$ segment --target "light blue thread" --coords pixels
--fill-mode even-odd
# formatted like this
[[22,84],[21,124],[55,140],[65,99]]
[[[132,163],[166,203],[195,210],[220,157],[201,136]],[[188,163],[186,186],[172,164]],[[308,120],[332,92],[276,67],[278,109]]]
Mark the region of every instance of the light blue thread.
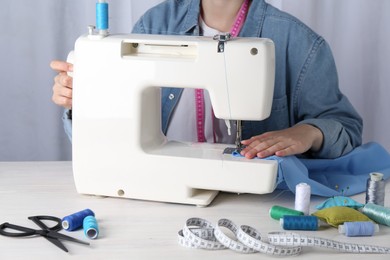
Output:
[[344,225],[345,231],[345,235],[349,237],[362,236],[372,236],[375,232],[375,225],[373,222],[369,221],[365,222],[345,222]]
[[99,30],[107,30],[109,26],[108,11],[109,13],[108,3],[96,3],[96,28]]
[[83,227],[85,236],[91,239],[96,239],[98,236],[99,235],[99,231],[97,221],[95,217],[93,216],[88,216],[84,218],[83,223]]

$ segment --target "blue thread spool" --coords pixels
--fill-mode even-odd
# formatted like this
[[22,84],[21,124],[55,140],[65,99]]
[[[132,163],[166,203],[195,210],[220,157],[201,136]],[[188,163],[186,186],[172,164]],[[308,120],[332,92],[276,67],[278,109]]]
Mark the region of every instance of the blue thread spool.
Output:
[[280,219],[280,223],[284,230],[311,230],[313,231],[318,230],[319,226],[319,219],[315,216],[292,216],[286,215]]
[[98,3],[96,3],[96,28],[99,30],[105,31],[108,30],[109,24],[109,18],[108,20],[109,14],[108,14],[109,12],[108,3],[100,2]]
[[94,212],[93,211],[89,209],[85,209],[85,210],[80,211],[68,216],[64,217],[62,220],[62,226],[65,230],[69,231],[73,231],[83,226],[83,221],[85,217],[90,216],[95,216]]
[[379,231],[379,225],[374,223],[370,221],[366,221],[364,222],[346,222],[342,225],[339,225],[338,228],[340,234],[344,234],[349,237],[364,236],[371,236],[375,233]]
[[98,236],[99,235],[99,231],[97,221],[95,217],[93,216],[88,216],[84,218],[83,223],[83,227],[85,236],[91,239],[96,239]]

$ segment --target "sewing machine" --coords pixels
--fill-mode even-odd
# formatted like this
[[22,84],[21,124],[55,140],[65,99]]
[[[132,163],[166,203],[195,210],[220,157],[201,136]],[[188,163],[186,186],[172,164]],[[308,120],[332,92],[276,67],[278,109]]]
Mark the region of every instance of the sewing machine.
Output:
[[147,35],[120,35],[98,36],[91,34],[78,38],[70,59],[74,64],[73,83],[73,168],[75,182],[78,193],[207,206],[220,191],[261,194],[272,192],[275,188],[277,173],[277,162],[272,160],[250,159],[234,156],[230,153],[223,153],[228,144],[192,143],[168,141],[161,131],[161,115],[160,86],[184,88],[205,88],[209,93],[216,118],[235,120],[263,120],[269,116],[272,104],[275,60],[273,42],[267,39],[252,38],[216,39],[204,37]]

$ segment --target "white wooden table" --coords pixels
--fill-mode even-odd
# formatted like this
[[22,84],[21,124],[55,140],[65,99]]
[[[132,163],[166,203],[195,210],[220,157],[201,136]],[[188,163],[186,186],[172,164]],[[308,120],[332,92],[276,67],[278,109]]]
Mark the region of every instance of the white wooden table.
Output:
[[[228,218],[236,223],[249,225],[261,231],[264,237],[270,231],[283,231],[278,222],[269,217],[269,210],[274,204],[294,208],[294,195],[287,191],[277,191],[271,194],[260,195],[220,193],[210,206],[203,208],[194,206],[156,202],[82,195],[77,193],[73,181],[71,162],[0,162],[0,224],[5,222],[37,228],[27,217],[35,215],[52,215],[60,218],[84,209],[89,208],[95,212],[100,231],[99,239],[87,240],[81,230],[63,233],[91,242],[90,247],[70,242],[64,242],[70,253],[64,252],[43,238],[12,238],[0,236],[0,259],[61,259],[71,257],[77,259],[233,259],[242,259],[277,258],[260,254],[242,255],[229,250],[212,251],[183,248],[177,244],[177,233],[183,226],[186,220],[191,217],[201,217],[215,223],[222,218]],[[303,234],[352,243],[377,245],[390,247],[390,227],[380,225],[380,233],[372,237],[349,238],[339,234],[334,227],[318,231],[298,232]],[[299,259],[326,259],[333,256],[339,259],[390,259],[390,255],[364,255],[340,253],[332,250],[315,248],[304,248]],[[311,213],[315,210],[314,206],[322,202],[324,198],[312,197]],[[387,198],[385,206],[390,207],[390,183],[386,189]],[[352,197],[364,204],[365,193]]]

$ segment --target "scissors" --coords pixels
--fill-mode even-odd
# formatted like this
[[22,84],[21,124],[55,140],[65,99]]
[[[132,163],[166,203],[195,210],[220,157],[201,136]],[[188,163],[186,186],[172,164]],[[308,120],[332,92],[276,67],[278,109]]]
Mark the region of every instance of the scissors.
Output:
[[[89,245],[89,243],[77,239],[57,232],[62,229],[61,223],[61,219],[56,217],[50,216],[32,216],[27,218],[32,221],[42,229],[33,229],[25,227],[12,224],[6,222],[0,225],[0,234],[4,236],[13,237],[41,236],[45,238],[52,243],[66,252],[68,252],[68,250],[62,243],[59,239],[70,241],[86,245]],[[57,224],[52,227],[48,227],[43,221],[43,220],[56,222]],[[5,231],[8,229],[17,231],[21,232],[13,232]]]

